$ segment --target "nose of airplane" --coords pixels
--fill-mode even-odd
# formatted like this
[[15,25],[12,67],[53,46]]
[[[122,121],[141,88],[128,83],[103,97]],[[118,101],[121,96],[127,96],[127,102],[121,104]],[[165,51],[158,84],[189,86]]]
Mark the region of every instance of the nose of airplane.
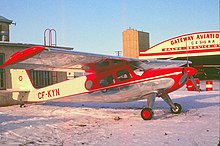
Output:
[[188,76],[193,76],[196,72],[197,74],[197,70],[194,68],[190,67],[186,67],[185,69],[184,67],[184,72],[188,74]]

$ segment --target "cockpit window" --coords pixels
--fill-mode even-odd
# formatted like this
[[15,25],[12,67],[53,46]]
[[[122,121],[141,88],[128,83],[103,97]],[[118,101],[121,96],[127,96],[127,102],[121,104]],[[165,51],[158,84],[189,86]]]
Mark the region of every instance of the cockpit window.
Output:
[[111,84],[115,83],[115,81],[113,75],[110,75],[100,80],[100,86],[107,86]]
[[108,66],[109,65],[109,61],[107,60],[104,61],[96,63],[96,66],[103,67]]
[[123,62],[123,60],[118,60],[114,59],[113,61],[112,59],[113,64],[119,64]]
[[122,70],[121,70],[117,72],[116,73],[117,77],[119,81],[123,81],[131,78],[131,77],[128,71],[124,69]]
[[136,75],[141,76],[144,72],[144,68],[142,68],[142,65],[141,67],[139,62],[131,62],[129,65]]

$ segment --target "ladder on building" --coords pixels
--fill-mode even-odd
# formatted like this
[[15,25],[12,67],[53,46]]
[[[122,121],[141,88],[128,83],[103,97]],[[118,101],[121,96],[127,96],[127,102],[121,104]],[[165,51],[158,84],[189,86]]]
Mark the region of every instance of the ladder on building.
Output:
[[[51,29],[47,28],[44,32],[44,46],[57,46],[56,30],[55,29]],[[47,35],[49,38],[48,45],[47,43]]]

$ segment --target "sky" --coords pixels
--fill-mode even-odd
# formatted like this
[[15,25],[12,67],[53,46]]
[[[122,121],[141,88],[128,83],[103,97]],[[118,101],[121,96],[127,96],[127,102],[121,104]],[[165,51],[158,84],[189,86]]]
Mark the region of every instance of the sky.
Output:
[[71,47],[78,51],[89,52],[105,54],[116,55],[115,51],[122,51],[122,32],[129,28],[133,28],[140,31],[150,32],[150,46],[152,46],[167,39],[181,35],[195,32],[219,30],[220,26],[219,21],[219,0],[134,0],[54,0],[0,0],[0,15],[14,21],[16,25],[10,25],[10,32],[11,42],[18,43],[44,44],[44,30],[48,28],[57,30],[57,45]]

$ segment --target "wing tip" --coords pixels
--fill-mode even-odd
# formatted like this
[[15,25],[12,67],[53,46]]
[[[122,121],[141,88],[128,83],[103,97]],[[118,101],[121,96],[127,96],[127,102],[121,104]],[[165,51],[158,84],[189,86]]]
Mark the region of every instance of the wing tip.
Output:
[[38,54],[44,50],[45,48],[42,46],[32,46],[34,47],[26,48],[26,49],[15,53],[11,55],[9,59],[0,66],[0,68],[3,68],[7,66],[12,65],[25,60],[34,56]]

